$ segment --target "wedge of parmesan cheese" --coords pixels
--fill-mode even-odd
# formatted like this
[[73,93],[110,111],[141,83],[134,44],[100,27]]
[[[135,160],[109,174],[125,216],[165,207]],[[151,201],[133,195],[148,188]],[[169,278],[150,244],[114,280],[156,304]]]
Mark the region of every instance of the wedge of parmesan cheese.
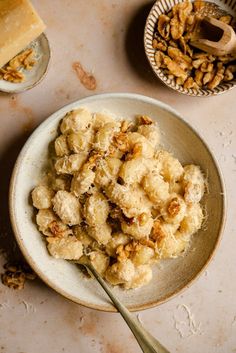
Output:
[[0,2],[0,34],[1,32],[0,41],[0,68],[6,64],[10,60],[20,52],[31,42],[35,39],[47,28],[31,4],[29,0],[5,0]]

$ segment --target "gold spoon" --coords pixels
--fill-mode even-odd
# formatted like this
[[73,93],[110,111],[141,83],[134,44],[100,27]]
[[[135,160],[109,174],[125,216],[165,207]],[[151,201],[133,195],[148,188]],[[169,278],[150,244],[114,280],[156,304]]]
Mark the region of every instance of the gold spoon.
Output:
[[128,310],[112,292],[112,291],[107,284],[98,273],[92,265],[89,260],[86,256],[82,256],[77,263],[78,264],[84,266],[87,270],[87,271],[91,273],[100,284],[111,300],[116,308],[120,313],[133,333],[137,340],[141,348],[144,353],[171,353],[163,346],[149,333],[143,328],[136,318],[134,318]]
[[205,17],[202,19],[198,19],[192,33],[190,43],[193,46],[209,53],[218,56],[222,56],[228,54],[236,55],[236,35],[233,28],[229,25],[223,22],[211,17]]

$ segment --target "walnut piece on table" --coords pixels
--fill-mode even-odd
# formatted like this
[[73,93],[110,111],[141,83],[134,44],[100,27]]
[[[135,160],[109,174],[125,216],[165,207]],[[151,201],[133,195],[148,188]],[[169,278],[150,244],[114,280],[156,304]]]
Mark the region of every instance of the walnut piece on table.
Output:
[[5,271],[1,276],[1,278],[3,285],[15,290],[19,290],[23,289],[25,284],[26,280],[33,280],[37,277],[36,275],[28,265],[24,263],[6,263],[4,266]]

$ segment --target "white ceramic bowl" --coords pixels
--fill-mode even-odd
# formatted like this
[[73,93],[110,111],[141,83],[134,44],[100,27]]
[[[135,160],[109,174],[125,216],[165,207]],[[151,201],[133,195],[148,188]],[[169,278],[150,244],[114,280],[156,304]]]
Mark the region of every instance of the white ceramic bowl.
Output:
[[48,254],[45,244],[34,222],[34,212],[29,196],[31,191],[40,180],[47,156],[49,143],[56,137],[58,123],[67,112],[78,107],[86,107],[93,112],[112,112],[115,116],[131,118],[138,114],[146,114],[157,120],[163,133],[162,140],[164,147],[174,153],[182,163],[194,163],[199,165],[208,175],[210,193],[206,195],[203,201],[208,211],[208,217],[204,226],[207,230],[202,230],[195,236],[190,249],[185,256],[174,260],[162,261],[161,266],[156,266],[154,270],[154,278],[150,284],[140,289],[125,291],[119,288],[113,290],[130,310],[142,310],[156,305],[167,300],[187,286],[199,275],[211,258],[215,250],[223,228],[225,212],[225,206],[224,189],[221,175],[214,158],[206,145],[199,135],[185,122],[181,118],[177,112],[163,103],[154,99],[134,94],[117,93],[92,96],[70,104],[56,112],[42,123],[33,133],[24,146],[17,160],[12,177],[10,191],[10,212],[12,224],[17,241],[26,259],[41,279],[58,292],[73,301],[89,307],[106,311],[115,311],[106,295],[95,280],[85,279],[76,266],[63,260],[56,260]]

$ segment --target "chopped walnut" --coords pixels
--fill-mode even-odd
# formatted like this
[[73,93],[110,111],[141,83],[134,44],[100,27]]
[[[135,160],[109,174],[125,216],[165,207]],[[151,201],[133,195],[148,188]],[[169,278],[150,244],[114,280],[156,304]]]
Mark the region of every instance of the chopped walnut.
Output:
[[129,256],[129,251],[125,250],[124,245],[122,245],[122,244],[118,246],[116,250],[117,257],[118,261],[122,262],[122,261],[126,260]]
[[215,74],[215,71],[210,72],[205,73],[205,75],[204,75],[202,80],[203,84],[204,85],[206,85],[208,82],[212,81],[213,78]]
[[170,18],[167,16],[163,14],[161,16],[160,14],[158,21],[158,25],[157,27],[160,34],[164,39],[168,39],[169,38],[170,30]]
[[187,89],[193,88],[197,89],[198,87],[197,83],[194,81],[193,77],[188,77],[186,81],[184,82],[183,87]]
[[176,84],[181,85],[183,85],[185,83],[186,79],[182,77],[177,77],[176,80]]
[[177,63],[173,60],[167,56],[164,59],[164,63],[165,63],[168,69],[174,76],[184,78],[182,79],[186,79],[187,77],[187,73],[180,67],[178,63]]
[[23,273],[17,272],[14,273],[7,271],[2,275],[2,283],[6,286],[12,289],[15,289],[20,290],[24,288],[25,280],[25,276]]
[[[195,21],[195,15],[192,14],[188,16],[186,20],[186,25],[188,26],[193,26],[193,25]],[[191,27],[189,28],[187,28],[187,30],[191,30]]]
[[165,54],[163,52],[159,51],[158,50],[155,54],[155,59],[157,67],[160,68],[164,66],[164,62]]
[[205,73],[208,72],[212,72],[214,68],[214,67],[213,63],[209,62],[203,62],[200,67],[200,70]]
[[139,225],[143,226],[144,225],[147,223],[148,219],[148,215],[145,213],[143,213],[139,215],[138,218]]
[[167,209],[168,213],[172,216],[176,216],[179,213],[180,209],[180,205],[177,198],[173,198],[169,204]]
[[200,0],[196,0],[198,1],[194,1],[193,4],[194,11],[197,12],[201,10],[205,7],[205,2]]
[[16,83],[20,83],[24,81],[25,77],[23,73],[18,70],[23,69],[29,70],[34,66],[36,62],[33,58],[35,54],[33,49],[29,48],[13,58],[4,67],[0,69],[0,79],[2,79],[9,82]]
[[128,258],[132,258],[133,254],[139,251],[142,247],[143,246],[147,246],[153,249],[156,249],[156,245],[152,240],[146,239],[145,238],[138,241],[134,240],[125,245],[119,245],[116,250],[116,254],[118,254],[118,261],[123,262],[121,261],[125,261]]
[[195,60],[192,62],[193,68],[198,69],[199,69],[199,68],[202,64],[206,62],[207,58],[206,60],[206,57],[202,57],[204,58],[199,58]]
[[234,77],[234,75],[231,69],[230,70],[230,66],[228,66],[225,71],[224,74],[224,80],[227,81],[231,81]]
[[[132,240],[132,241],[125,245],[122,244],[117,247],[116,252],[118,260],[119,261],[121,262],[126,260],[126,259],[131,257],[133,253],[139,251],[142,245],[147,245],[145,241],[146,240],[135,241],[137,240]],[[154,242],[150,242],[152,243],[152,246],[150,247],[153,247]]]
[[191,2],[187,1],[184,1],[175,5],[174,6],[172,10],[173,11],[173,15],[178,17],[180,22],[184,24],[188,18],[193,8],[193,6]]
[[92,165],[91,166],[91,168],[96,165],[97,165],[97,164],[99,161],[100,160],[104,157],[103,156],[101,153],[94,152],[96,153],[91,154],[91,155],[88,160],[88,164]]
[[133,126],[132,123],[133,122],[127,122],[129,121],[126,120],[122,121],[121,126],[121,132],[124,133],[128,132],[131,128]]
[[173,40],[171,40],[167,43],[172,47],[178,48],[178,42]]
[[129,243],[126,245],[125,246],[125,250],[130,252],[134,252],[140,250],[141,246],[139,242],[134,240],[133,241]]
[[158,41],[157,39],[154,39],[152,44],[153,48],[158,50],[165,51],[167,50],[167,44],[163,39]]
[[119,150],[123,152],[127,152],[129,150],[129,146],[127,134],[122,132],[118,132],[120,133],[115,134],[113,138],[114,144]]
[[148,116],[144,115],[140,115],[142,116],[139,116],[139,123],[142,125],[149,125],[153,124],[153,123],[152,119]]
[[180,22],[177,16],[176,16],[172,18],[170,23],[171,25],[171,35],[174,40],[177,40],[181,38],[184,32],[184,24]]
[[31,48],[29,48],[10,60],[9,65],[13,70],[17,70],[22,67],[27,70],[30,70],[35,65],[36,61],[34,58],[35,53],[33,49]]
[[186,54],[188,54],[192,59],[193,53],[193,49],[191,48],[190,47],[187,43],[186,46]]
[[156,240],[154,241],[159,241],[165,237],[165,235],[161,227],[161,223],[160,220],[156,220],[153,225],[152,233],[151,235],[152,239]]
[[196,70],[195,73],[195,80],[196,84],[200,87],[202,87],[203,83],[203,79],[204,73],[202,71],[198,70]]
[[8,263],[4,265],[5,273],[1,275],[2,282],[4,285],[10,288],[14,289],[19,290],[23,289],[25,284],[26,280],[33,280],[36,278],[36,274],[32,271],[28,265],[24,264],[19,264],[15,263],[11,264],[12,263]]
[[61,222],[59,220],[59,222],[55,220],[50,223],[48,227],[53,237],[62,237],[67,235],[72,234],[72,232],[70,228],[69,228]]
[[215,60],[215,57],[212,55],[210,55],[204,52],[198,52],[193,54],[193,59],[203,59],[201,63],[205,61],[209,61],[210,62]]
[[142,145],[138,144],[135,144],[132,150],[132,152],[127,158],[127,160],[140,157],[142,154]]
[[216,74],[213,78],[208,84],[207,86],[209,89],[213,89],[218,86],[221,81],[223,80],[224,76],[224,71],[225,71],[224,67],[219,67],[216,73]]
[[182,35],[179,39],[179,43],[180,47],[184,54],[185,56],[187,52],[187,44],[185,39]]
[[0,69],[0,78],[6,81],[8,81],[14,83],[19,83],[23,82],[25,78],[24,74],[16,70],[11,68],[12,67],[7,66],[7,67]]
[[144,238],[145,239],[140,239],[139,242],[140,244],[150,247],[150,248],[154,249],[156,248],[156,244],[151,240]]
[[184,54],[178,48],[174,48],[170,47],[168,49],[168,53],[169,57],[177,63],[181,69],[186,70],[188,70],[192,68],[192,60],[189,56]]

